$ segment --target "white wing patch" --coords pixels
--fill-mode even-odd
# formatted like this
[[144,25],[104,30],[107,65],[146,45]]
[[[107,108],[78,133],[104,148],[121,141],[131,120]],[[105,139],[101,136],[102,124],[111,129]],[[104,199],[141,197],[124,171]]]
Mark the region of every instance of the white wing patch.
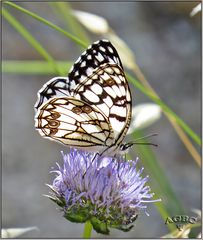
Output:
[[54,140],[69,146],[74,146],[78,148],[85,148],[92,151],[105,152],[109,154],[115,154],[121,145],[128,129],[131,119],[131,96],[130,91],[123,69],[120,59],[116,50],[110,42],[106,40],[100,40],[91,45],[78,59],[72,67],[68,77],[57,77],[50,80],[38,91],[38,100],[35,105],[36,110],[35,121],[35,126],[41,135],[52,140]]

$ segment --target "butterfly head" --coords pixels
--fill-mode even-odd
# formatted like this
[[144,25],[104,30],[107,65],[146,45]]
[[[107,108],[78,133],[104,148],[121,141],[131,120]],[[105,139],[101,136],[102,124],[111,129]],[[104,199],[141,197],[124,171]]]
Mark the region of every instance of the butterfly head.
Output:
[[128,142],[130,143],[122,143],[119,147],[120,153],[124,154],[128,153],[129,149],[135,144],[132,142]]
[[124,153],[124,154],[128,152],[128,151],[132,146],[136,144],[137,145],[149,145],[157,147],[159,145],[149,142],[136,142],[139,140],[148,138],[153,136],[157,136],[156,132],[155,134],[151,134],[140,138],[133,142],[124,143],[120,144],[119,148],[120,152],[120,153]]
[[106,148],[101,152],[98,154],[101,156],[108,156],[123,155],[127,154],[129,150],[132,146],[135,143],[123,143],[119,145],[113,145]]

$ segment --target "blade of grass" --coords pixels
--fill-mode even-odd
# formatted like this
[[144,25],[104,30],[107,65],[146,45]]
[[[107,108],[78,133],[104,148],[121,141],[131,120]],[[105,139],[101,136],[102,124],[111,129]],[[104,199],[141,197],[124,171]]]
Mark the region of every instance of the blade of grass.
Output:
[[[183,130],[174,119],[170,114],[163,111],[166,116],[173,127],[177,133],[179,137],[185,146],[188,151],[199,166],[201,166],[201,159],[200,155],[195,148],[191,142],[189,138],[188,138]],[[134,72],[138,79],[143,85],[146,89],[147,89],[158,98],[160,99],[160,98],[153,88],[151,86],[145,77],[138,65],[134,62],[133,72]]]
[[[16,73],[21,74],[40,74],[44,75],[55,74],[56,72],[54,68],[48,63],[44,61],[40,61],[34,60],[35,61],[29,60],[24,60],[18,61],[8,60],[2,62],[2,71],[3,73],[16,74]],[[60,67],[61,71],[66,74],[62,74],[64,75],[67,75],[68,71],[71,67],[73,63],[72,62],[60,61],[56,61],[57,66]]]
[[87,46],[86,44],[75,36],[71,34],[54,24],[47,20],[32,12],[11,2],[10,2],[7,1],[3,3],[6,4],[20,11],[37,20],[58,31],[66,36],[72,40],[76,43],[84,48],[88,47]]
[[168,118],[171,123],[171,124],[176,131],[182,141],[189,152],[192,156],[194,160],[195,160],[199,167],[201,167],[201,157],[200,155],[192,144],[191,142],[179,125],[177,124],[176,123],[168,114]]
[[53,69],[55,69],[56,72],[58,72],[58,74],[61,74],[61,71],[57,65],[54,60],[50,55],[41,45],[27,30],[24,26],[15,19],[7,10],[3,8],[2,10],[2,14],[5,19],[23,36],[30,44],[30,45],[34,47],[39,54],[45,58]]
[[198,145],[201,145],[201,140],[197,134],[195,133],[194,132],[186,123],[171,110],[166,104],[161,101],[161,99],[156,96],[147,89],[139,82],[129,74],[127,74],[127,77],[132,84],[142,92],[149,97],[155,102],[159,105],[160,105],[163,110],[169,114],[171,114],[169,115],[175,119],[173,120],[177,120],[176,121],[188,134]]
[[[150,179],[150,185],[153,190],[158,198],[162,198],[162,202],[159,204],[155,204],[164,220],[166,220],[166,217],[171,216],[175,214],[185,214],[185,211],[182,206],[179,200],[173,190],[164,172],[156,158],[154,153],[150,147],[147,147],[143,145],[135,145],[136,151],[136,155],[138,154],[139,157],[141,162],[141,165],[144,165],[145,169],[145,171],[149,173]],[[133,133],[133,138],[136,139],[142,137],[143,137],[143,135],[141,131],[137,131]],[[171,227],[174,229],[175,226]]]
[[[173,190],[168,180],[158,162],[151,148],[145,146],[140,145],[136,145],[136,156],[138,155],[141,161],[137,163],[140,165],[140,168],[144,166],[145,168],[145,172],[149,173],[150,179],[148,183],[148,184],[151,188],[155,194],[154,199],[161,198],[161,200],[163,201],[154,203],[154,204],[161,216],[165,223],[166,218],[170,216],[172,216],[177,213],[184,214],[185,211]],[[143,135],[141,131],[137,131],[132,134],[132,136],[136,139],[144,136]],[[176,230],[176,226],[173,224],[168,224],[167,226],[170,231]],[[127,158],[132,160],[132,157]]]
[[[169,215],[170,217],[169,211],[168,213],[165,207],[162,203],[163,202],[155,202],[154,205],[157,209],[157,210],[164,221],[164,223]],[[170,232],[173,232],[176,228],[177,227],[173,224],[168,224],[167,226]],[[153,189],[153,192],[156,192],[156,197],[157,195],[162,196],[157,192],[159,191],[154,191],[153,185],[151,184],[149,184],[150,188]]]
[[64,21],[68,27],[69,25],[69,28],[74,35],[78,37],[76,38],[82,39],[82,40],[86,45],[90,45],[90,42],[88,37],[87,36],[87,35],[79,23],[75,18],[71,12],[71,8],[69,3],[67,2],[51,2],[49,3],[52,8],[59,16],[59,17],[63,19],[63,23]]

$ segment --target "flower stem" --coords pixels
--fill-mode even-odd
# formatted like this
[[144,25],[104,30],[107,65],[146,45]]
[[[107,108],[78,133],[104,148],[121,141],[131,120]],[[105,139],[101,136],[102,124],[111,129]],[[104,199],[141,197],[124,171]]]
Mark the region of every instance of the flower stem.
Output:
[[86,239],[90,239],[92,230],[92,225],[90,221],[86,221],[84,227],[83,238]]

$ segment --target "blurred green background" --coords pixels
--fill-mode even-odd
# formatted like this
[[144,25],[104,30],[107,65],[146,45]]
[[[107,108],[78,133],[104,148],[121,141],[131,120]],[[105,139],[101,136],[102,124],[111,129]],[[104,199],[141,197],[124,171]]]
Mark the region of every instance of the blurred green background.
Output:
[[[69,6],[75,10],[80,10],[96,14],[105,18],[113,30],[129,47],[135,55],[138,65],[151,85],[165,103],[192,128],[195,133],[200,136],[201,126],[201,20],[200,13],[191,18],[190,13],[197,2],[71,2]],[[83,224],[74,224],[66,221],[53,203],[42,195],[49,191],[44,183],[51,183],[52,175],[48,173],[55,165],[55,161],[61,162],[60,150],[67,151],[66,147],[42,138],[34,128],[34,105],[37,99],[37,91],[51,78],[57,76],[57,73],[39,74],[37,69],[31,69],[33,73],[29,73],[30,69],[24,74],[15,70],[16,65],[12,64],[3,75],[2,83],[3,119],[3,133],[2,190],[3,206],[2,219],[4,228],[17,227],[37,226],[40,231],[29,233],[25,236],[29,237],[54,238],[78,238],[82,236]],[[144,130],[142,134],[159,133],[153,142],[158,143],[159,147],[153,150],[154,158],[146,147],[139,148],[135,146],[131,154],[135,157],[140,155],[141,165],[145,165],[146,173],[150,175],[151,181],[157,182],[152,185],[152,191],[156,193],[155,198],[162,197],[163,209],[171,216],[185,212],[191,216],[196,215],[190,211],[194,208],[201,209],[201,174],[200,169],[177,135],[174,129],[164,115],[159,121]],[[5,9],[9,11],[42,45],[55,60],[73,62],[79,57],[83,49],[77,46],[75,42],[53,29],[41,23],[10,6],[5,4]],[[168,230],[164,220],[155,206],[149,205],[148,211],[150,216],[141,215],[136,222],[136,226],[129,233],[123,233],[117,230],[112,230],[110,236],[104,236],[93,233],[92,238],[157,238],[166,234]],[[43,60],[41,55],[3,18],[2,23],[2,33],[3,61],[14,60],[18,61]],[[64,29],[77,35],[78,31],[70,23],[70,18],[66,19],[62,14],[63,10],[50,3],[37,2],[17,3],[17,4],[39,15]],[[133,105],[152,101],[130,83],[132,93]],[[85,31],[91,43],[103,37]],[[160,170],[160,176],[164,173],[163,185],[158,175]],[[193,142],[196,149],[200,153],[200,147]],[[70,67],[67,63],[66,75]],[[166,194],[161,195],[165,188]],[[4,67],[9,66],[6,61]],[[24,67],[21,72],[27,71]],[[153,166],[156,168],[152,174]],[[161,169],[156,169],[159,164]],[[168,188],[169,184],[173,193]],[[156,157],[157,163],[153,162]],[[185,210],[179,212],[180,208]],[[169,180],[165,182],[165,178]]]

